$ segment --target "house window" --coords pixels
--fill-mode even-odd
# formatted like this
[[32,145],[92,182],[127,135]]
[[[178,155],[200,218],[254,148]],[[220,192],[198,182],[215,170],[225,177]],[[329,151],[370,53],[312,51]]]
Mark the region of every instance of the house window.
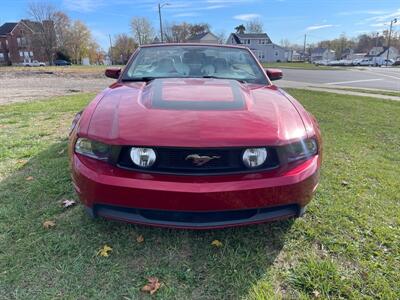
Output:
[[250,39],[248,39],[247,42],[247,44],[250,44]]
[[32,58],[33,56],[33,52],[31,51],[30,50],[29,54]]
[[0,61],[4,61],[4,54],[2,53],[0,53]]
[[19,56],[22,57],[23,57],[23,52],[21,51],[19,51]]
[[27,58],[29,58],[29,52],[25,51],[24,53],[24,57]]
[[8,47],[8,40],[5,41],[6,47],[7,49]]
[[21,46],[21,38],[18,37],[17,40],[17,45],[20,46]]
[[275,56],[278,56],[279,55],[278,51],[275,51]]

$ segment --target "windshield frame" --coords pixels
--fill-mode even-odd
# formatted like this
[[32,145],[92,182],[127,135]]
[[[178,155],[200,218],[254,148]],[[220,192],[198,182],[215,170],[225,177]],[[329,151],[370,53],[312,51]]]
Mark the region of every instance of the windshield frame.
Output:
[[[143,49],[150,48],[178,47],[192,47],[196,48],[200,47],[209,48],[231,48],[240,50],[245,51],[249,54],[255,65],[259,70],[262,76],[265,81],[264,83],[254,83],[248,82],[248,84],[253,84],[271,86],[272,84],[263,67],[250,49],[246,47],[242,47],[227,45],[202,44],[198,43],[188,43],[182,44],[172,43],[170,44],[161,44],[147,45],[139,46],[133,54],[124,68],[121,75],[119,79],[120,82],[139,81],[142,80],[134,80],[134,78],[127,76],[128,72],[138,55]],[[173,78],[179,78],[183,79],[192,78],[208,78],[206,77],[198,77],[194,76],[182,77],[176,76],[178,77],[155,77],[152,79]],[[236,80],[240,82],[244,82],[240,79],[230,78],[224,78],[213,78],[224,80],[228,79],[231,80]]]

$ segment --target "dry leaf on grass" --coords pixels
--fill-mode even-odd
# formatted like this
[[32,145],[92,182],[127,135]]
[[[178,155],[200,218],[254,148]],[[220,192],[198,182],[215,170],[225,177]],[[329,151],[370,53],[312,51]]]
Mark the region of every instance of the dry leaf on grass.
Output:
[[144,238],[143,235],[139,235],[138,237],[137,235],[136,241],[139,243],[143,243],[144,242]]
[[28,176],[27,178],[26,176],[26,181],[30,181],[34,179],[33,176]]
[[110,253],[112,250],[112,248],[110,246],[106,245],[104,245],[97,253],[98,256],[107,257],[108,257]]
[[160,283],[158,278],[156,277],[150,277],[146,279],[148,279],[148,283],[144,286],[142,287],[141,291],[143,292],[147,292],[151,294],[151,295],[155,293],[161,286],[161,283]]
[[315,289],[312,293],[315,298],[319,298],[320,296],[320,292],[316,290]]
[[55,221],[49,220],[45,221],[43,224],[43,226],[45,229],[49,229],[55,226],[56,225]]
[[73,200],[64,199],[63,201],[62,199],[62,204],[64,208],[67,208],[75,205],[77,203],[75,202],[77,201]]
[[222,247],[222,245],[223,245],[221,241],[217,240],[213,240],[211,243],[212,246],[220,248],[218,247]]

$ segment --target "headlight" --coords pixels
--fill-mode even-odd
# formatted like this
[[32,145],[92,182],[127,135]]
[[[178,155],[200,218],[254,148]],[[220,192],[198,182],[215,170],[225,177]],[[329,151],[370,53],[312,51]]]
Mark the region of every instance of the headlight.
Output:
[[267,157],[267,150],[264,148],[249,148],[251,149],[246,149],[244,153],[243,154],[243,161],[247,168],[254,168],[260,166],[266,161]]
[[301,140],[301,141],[287,145],[286,150],[289,163],[290,162],[303,159],[308,158],[318,153],[318,147],[317,142],[314,138],[310,138],[310,139]]
[[86,138],[78,138],[75,144],[75,152],[95,159],[102,160],[108,160],[110,156],[111,152],[111,146],[105,144],[100,142],[91,140]]
[[155,163],[156,159],[156,154],[154,150],[150,148],[144,148],[132,147],[130,152],[130,156],[134,164],[140,167],[142,167],[146,168],[150,167]]

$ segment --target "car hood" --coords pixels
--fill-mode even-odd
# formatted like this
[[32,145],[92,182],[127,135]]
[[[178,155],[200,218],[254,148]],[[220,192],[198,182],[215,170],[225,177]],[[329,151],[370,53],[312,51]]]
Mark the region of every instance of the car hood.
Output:
[[258,85],[242,84],[234,80],[216,79],[157,79],[147,84],[142,82],[122,83],[117,83],[113,85],[104,92],[93,113],[86,133],[88,137],[110,144],[117,144],[147,146],[211,147],[278,145],[284,144],[307,135],[303,122],[297,110],[290,100],[274,86],[267,87]]

